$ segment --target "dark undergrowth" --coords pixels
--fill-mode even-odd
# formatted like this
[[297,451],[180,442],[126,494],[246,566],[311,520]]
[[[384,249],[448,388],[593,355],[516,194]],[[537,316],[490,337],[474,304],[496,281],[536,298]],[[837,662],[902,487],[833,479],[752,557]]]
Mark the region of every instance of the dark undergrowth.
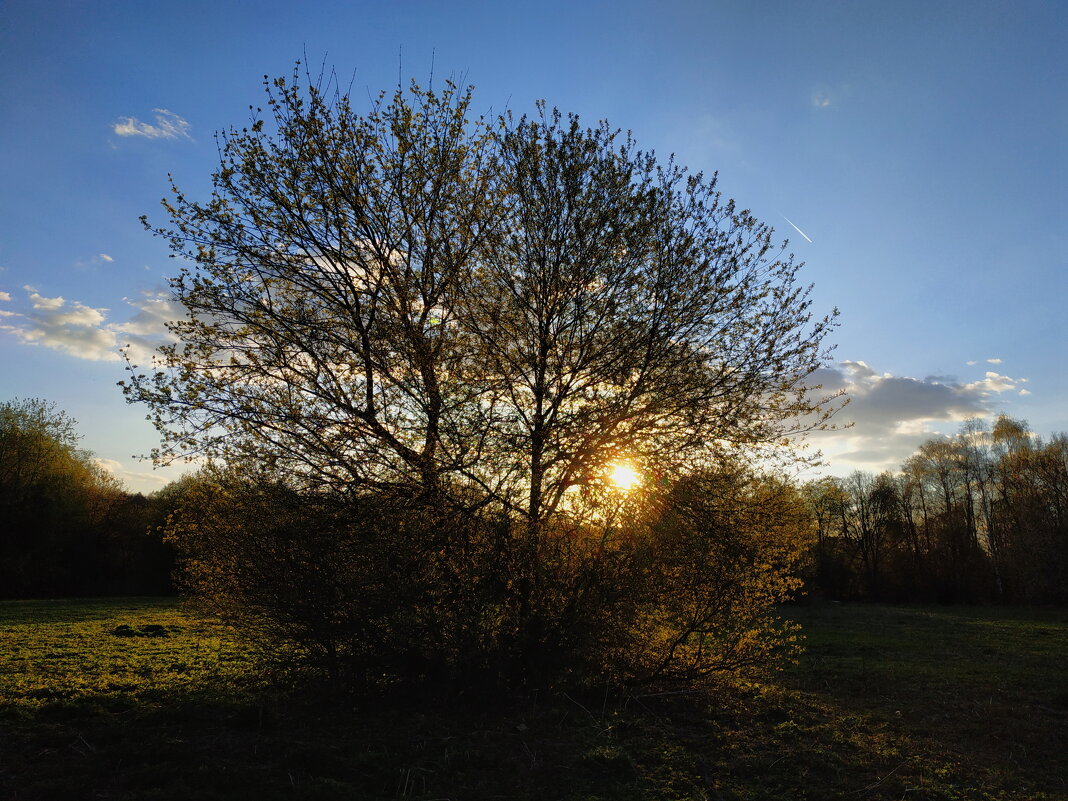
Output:
[[264,670],[227,628],[182,611],[170,600],[134,599],[0,603],[0,799],[453,799],[724,799],[1068,799],[1068,611],[1044,610],[818,605],[786,609],[806,630],[809,650],[798,665],[761,684],[726,683],[697,692],[592,690],[499,697],[398,692],[374,699],[345,700]]

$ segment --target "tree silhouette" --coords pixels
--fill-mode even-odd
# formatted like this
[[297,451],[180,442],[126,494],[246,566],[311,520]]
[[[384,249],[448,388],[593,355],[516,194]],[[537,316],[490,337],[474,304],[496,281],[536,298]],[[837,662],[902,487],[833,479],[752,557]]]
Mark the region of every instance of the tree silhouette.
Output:
[[345,501],[389,518],[380,504],[434,511],[435,532],[420,513],[420,558],[437,567],[424,586],[495,586],[492,616],[528,657],[570,621],[586,582],[623,545],[603,545],[620,500],[609,479],[610,465],[624,459],[647,479],[628,503],[657,496],[655,481],[700,470],[740,448],[772,448],[826,422],[835,405],[808,384],[808,376],[824,362],[832,317],[812,318],[807,288],[796,283],[799,265],[772,244],[772,229],[720,196],[715,181],[660,161],[605,124],[590,128],[541,105],[534,117],[473,117],[471,89],[412,89],[382,96],[362,116],[328,78],[302,80],[296,70],[293,79],[267,82],[268,119],[255,112],[249,127],[220,134],[221,162],[210,201],[190,200],[178,187],[164,203],[171,225],[153,229],[186,261],[171,290],[188,314],[170,327],[178,343],[163,348],[148,373],[131,364],[127,397],[148,404],[163,439],[159,459],[200,453],[245,470],[247,488],[272,484]]

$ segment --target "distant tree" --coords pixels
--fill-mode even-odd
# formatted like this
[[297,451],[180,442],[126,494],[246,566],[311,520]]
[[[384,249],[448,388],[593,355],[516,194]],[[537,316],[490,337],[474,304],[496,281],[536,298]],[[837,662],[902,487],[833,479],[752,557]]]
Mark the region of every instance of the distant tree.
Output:
[[826,478],[808,483],[804,493],[811,513],[815,518],[817,533],[817,567],[816,580],[820,589],[838,598],[861,597],[880,600],[886,591],[888,563],[892,563],[905,544],[905,528],[902,516],[903,506],[899,484],[889,472],[876,475],[861,471],[855,471],[845,478]]
[[78,436],[75,428],[76,422],[53,404],[39,399],[17,400],[0,403],[0,484],[4,489],[3,500],[9,510],[19,505],[31,489],[67,468],[66,472],[84,460],[78,450]]
[[993,470],[992,531],[996,533],[992,551],[1004,581],[1006,595],[1016,600],[1032,602],[1068,602],[1068,438],[1063,434],[1052,436],[1048,442],[1032,435],[1026,423],[1003,416],[996,421],[992,431]]
[[102,586],[108,595],[174,595],[173,575],[175,567],[175,548],[163,540],[163,527],[174,507],[167,502],[167,493],[160,491],[147,497],[139,493],[130,494],[125,492],[113,496],[103,523],[105,530],[105,545],[109,558]]
[[844,530],[849,524],[850,505],[849,496],[841,480],[832,476],[806,482],[802,489],[803,495],[815,526],[815,535],[812,571],[808,578],[808,591],[837,600],[853,596],[856,592],[856,579],[853,565],[854,557]]
[[264,483],[299,491],[312,506],[327,498],[363,509],[400,503],[425,524],[440,512],[468,514],[477,524],[449,523],[455,538],[381,515],[434,547],[427,556],[426,593],[500,576],[495,620],[525,660],[564,630],[557,583],[592,581],[614,550],[566,543],[601,539],[617,499],[606,486],[609,464],[625,459],[648,475],[694,472],[735,448],[771,448],[825,422],[834,407],[806,379],[824,362],[831,318],[812,318],[807,289],[796,282],[799,265],[772,244],[772,230],[719,195],[715,182],[659,162],[605,125],[590,129],[543,107],[534,118],[471,119],[471,90],[412,90],[380,98],[364,116],[352,111],[349,96],[313,80],[304,91],[297,75],[268,84],[271,129],[257,114],[248,128],[221,134],[221,162],[210,202],[191,201],[178,188],[165,204],[172,225],[155,229],[188,264],[170,284],[187,317],[171,325],[178,344],[162,348],[155,368],[144,374],[131,365],[127,398],[148,404],[163,439],[160,460],[197,452],[225,461]]
[[848,478],[846,483],[853,504],[854,518],[852,525],[846,528],[847,536],[852,540],[863,568],[868,596],[874,599],[881,599],[883,590],[885,564],[891,550],[900,543],[900,500],[896,485],[890,473],[884,473],[874,476],[857,471]]
[[72,583],[70,551],[72,528],[84,533],[89,525],[89,505],[86,491],[105,478],[78,449],[74,421],[51,404],[36,399],[8,401],[0,404],[0,520],[4,521],[0,529],[0,591],[9,597],[51,594]]

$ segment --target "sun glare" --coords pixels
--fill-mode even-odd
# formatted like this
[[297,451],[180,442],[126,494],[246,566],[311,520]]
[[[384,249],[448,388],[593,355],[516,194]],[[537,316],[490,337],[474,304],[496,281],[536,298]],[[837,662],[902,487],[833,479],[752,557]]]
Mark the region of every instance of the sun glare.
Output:
[[640,478],[634,467],[626,463],[618,463],[611,466],[611,479],[617,488],[623,491],[628,491],[634,487],[639,483]]

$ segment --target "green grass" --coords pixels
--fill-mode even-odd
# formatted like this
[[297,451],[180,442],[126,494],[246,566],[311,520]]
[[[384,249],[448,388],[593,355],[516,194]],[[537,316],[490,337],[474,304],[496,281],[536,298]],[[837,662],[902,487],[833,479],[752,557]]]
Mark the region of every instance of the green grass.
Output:
[[182,611],[171,601],[0,602],[0,799],[501,799],[716,799],[1019,799],[1068,799],[1068,611],[819,605],[787,610],[806,630],[809,650],[798,665],[761,684],[733,685],[692,693],[540,693],[495,700],[433,696],[340,702],[308,690],[284,690],[225,627]]

